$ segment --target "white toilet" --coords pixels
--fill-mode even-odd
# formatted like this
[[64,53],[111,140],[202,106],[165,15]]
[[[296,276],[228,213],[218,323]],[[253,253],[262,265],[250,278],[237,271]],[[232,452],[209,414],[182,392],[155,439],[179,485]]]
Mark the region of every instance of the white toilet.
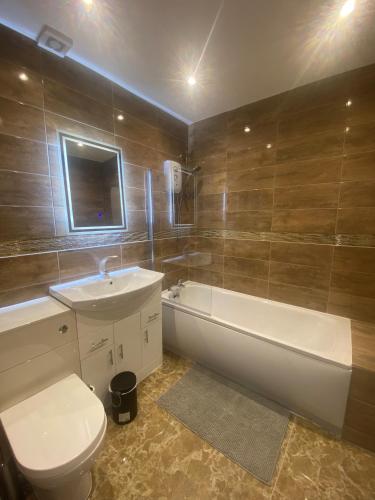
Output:
[[19,469],[33,486],[35,493],[40,500],[84,500],[89,497],[92,485],[91,469],[102,444],[106,429],[107,421],[103,404],[78,376],[73,374],[2,412],[0,417]]

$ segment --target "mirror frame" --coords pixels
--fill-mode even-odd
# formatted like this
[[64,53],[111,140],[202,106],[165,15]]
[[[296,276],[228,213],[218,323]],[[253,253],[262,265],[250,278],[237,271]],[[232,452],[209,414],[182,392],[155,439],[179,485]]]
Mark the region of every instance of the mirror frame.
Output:
[[[62,162],[62,166],[64,182],[64,190],[67,213],[68,224],[70,233],[105,232],[114,231],[127,230],[126,203],[124,192],[124,179],[122,163],[122,153],[121,149],[111,145],[106,144],[70,134],[65,132],[59,131],[58,133],[60,145],[60,155]],[[121,210],[121,225],[99,226],[76,227],[74,223],[74,214],[72,204],[70,184],[69,173],[69,167],[67,157],[67,141],[79,142],[98,149],[110,151],[116,154],[118,175]]]
[[197,220],[197,179],[195,174],[190,170],[182,167],[180,172],[193,176],[194,184],[194,207],[193,222],[188,224],[181,224],[175,222],[176,216],[174,190],[172,178],[170,178],[170,184],[171,198],[170,202],[171,210],[171,221],[172,227],[178,228],[191,227],[196,226]]

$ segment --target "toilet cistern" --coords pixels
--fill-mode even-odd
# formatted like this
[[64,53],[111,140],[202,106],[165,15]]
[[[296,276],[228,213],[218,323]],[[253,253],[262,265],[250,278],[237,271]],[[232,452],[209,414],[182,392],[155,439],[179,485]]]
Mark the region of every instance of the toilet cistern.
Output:
[[108,271],[106,269],[107,260],[119,258],[118,257],[117,255],[113,255],[111,256],[107,256],[99,260],[99,274],[100,274],[102,278],[110,278]]

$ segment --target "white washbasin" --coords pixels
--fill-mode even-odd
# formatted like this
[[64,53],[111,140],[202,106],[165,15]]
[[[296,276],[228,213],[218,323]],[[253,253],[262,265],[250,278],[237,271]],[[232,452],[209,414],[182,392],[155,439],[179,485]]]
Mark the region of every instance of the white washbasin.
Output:
[[160,284],[164,274],[138,267],[110,272],[107,277],[97,275],[53,286],[49,288],[50,294],[71,308],[76,310],[97,311],[130,306],[134,309],[144,300],[145,296],[153,292]]

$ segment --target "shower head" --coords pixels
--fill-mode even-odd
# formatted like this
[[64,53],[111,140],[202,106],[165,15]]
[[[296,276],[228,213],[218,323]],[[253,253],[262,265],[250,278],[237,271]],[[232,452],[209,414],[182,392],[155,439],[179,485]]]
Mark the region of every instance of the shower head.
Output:
[[201,170],[201,167],[199,166],[195,166],[191,171],[191,173],[195,173]]

